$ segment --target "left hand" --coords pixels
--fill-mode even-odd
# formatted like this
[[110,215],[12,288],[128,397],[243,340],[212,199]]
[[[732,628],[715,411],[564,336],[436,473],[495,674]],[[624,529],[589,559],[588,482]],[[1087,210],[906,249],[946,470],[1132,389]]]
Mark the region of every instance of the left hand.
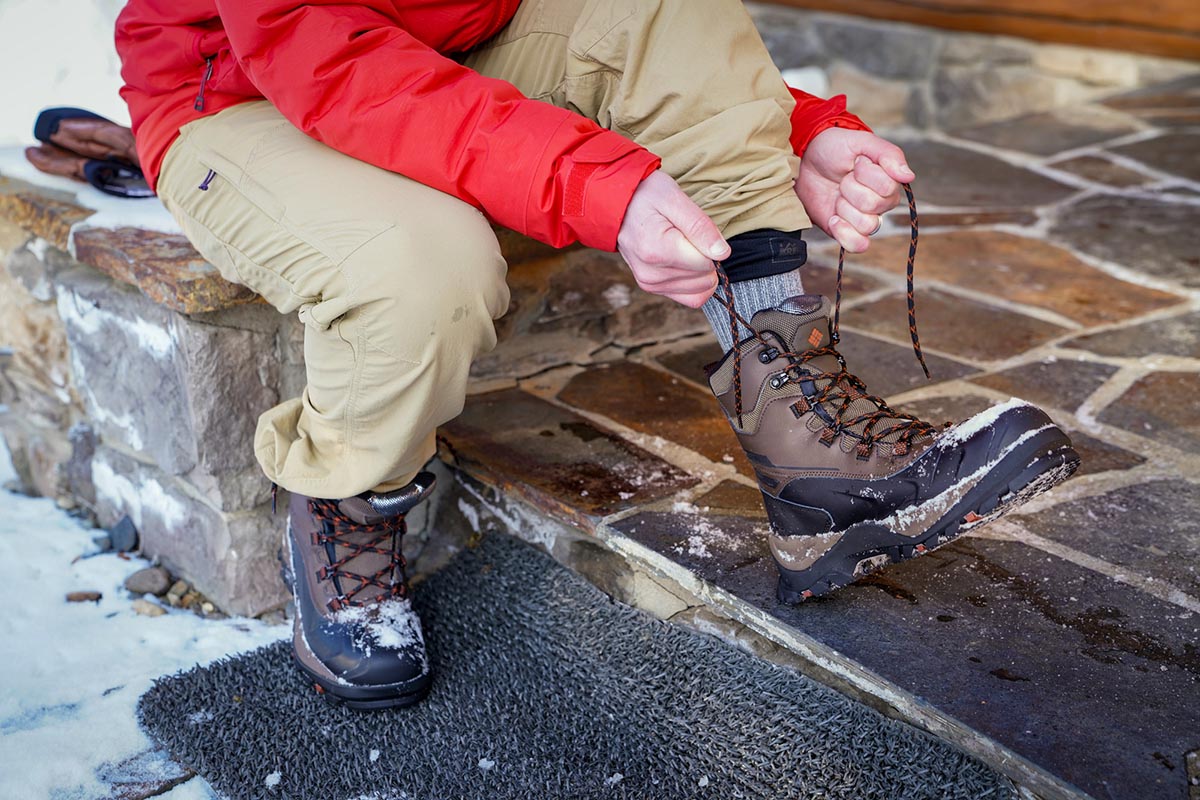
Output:
[[881,215],[899,205],[900,185],[916,178],[899,147],[869,132],[830,128],[817,135],[808,146],[802,159],[795,190],[814,224],[837,241],[850,253],[863,253],[869,246],[869,236],[878,230]]

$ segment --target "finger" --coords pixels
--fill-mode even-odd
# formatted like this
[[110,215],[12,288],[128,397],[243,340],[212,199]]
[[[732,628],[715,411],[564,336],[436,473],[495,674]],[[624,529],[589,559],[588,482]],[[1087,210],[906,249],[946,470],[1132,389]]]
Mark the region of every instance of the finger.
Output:
[[660,211],[692,247],[709,259],[723,260],[729,256],[730,248],[713,221],[680,189]]
[[711,261],[707,261],[707,268],[703,271],[685,267],[681,268],[671,267],[644,267],[635,271],[639,285],[648,291],[661,293],[683,287],[690,291],[701,289],[710,282],[715,281],[715,271]]
[[673,293],[665,296],[690,308],[699,308],[705,304],[712,296],[716,288],[716,282],[714,282],[700,291],[681,293]]
[[895,207],[897,198],[884,197],[857,181],[853,173],[849,173],[839,184],[839,192],[842,197],[861,212],[869,214],[881,214]]
[[86,159],[61,148],[50,145],[43,145],[25,149],[26,159],[39,171],[49,174],[85,181],[84,170]]
[[906,158],[901,148],[877,136],[869,136],[856,140],[856,148],[861,155],[865,156],[880,166],[889,177],[900,182],[911,182],[916,176],[908,165]]
[[829,231],[843,248],[849,253],[863,253],[869,246],[869,239],[857,230],[845,220],[835,214],[829,221]]
[[853,172],[855,178],[859,183],[873,191],[880,196],[894,201],[898,203],[900,186],[898,182],[892,178],[878,165],[865,156],[859,156],[855,161]]
[[713,257],[698,249],[684,233],[677,228],[669,228],[661,238],[655,254],[656,260],[666,268],[673,268],[692,274],[713,272]]
[[839,198],[835,205],[835,214],[845,221],[859,233],[868,237],[877,232],[881,224],[881,216],[874,214],[867,214],[854,207],[843,198]]

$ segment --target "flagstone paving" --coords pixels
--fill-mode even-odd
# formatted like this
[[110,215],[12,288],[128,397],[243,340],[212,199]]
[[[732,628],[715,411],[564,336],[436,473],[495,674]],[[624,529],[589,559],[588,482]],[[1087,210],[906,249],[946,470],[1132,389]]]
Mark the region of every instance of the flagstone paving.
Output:
[[[841,348],[852,370],[894,405],[935,422],[958,420],[1014,395],[1042,405],[1073,437],[1084,462],[1076,477],[1010,516],[928,556],[893,567],[820,601],[789,608],[777,603],[765,519],[751,471],[708,393],[703,366],[722,355],[699,315],[638,293],[616,257],[581,251],[513,267],[514,309],[502,323],[498,356],[477,369],[479,381],[463,417],[446,428],[443,456],[472,475],[607,543],[635,567],[673,582],[674,600],[723,614],[795,654],[817,674],[984,757],[1039,796],[1186,800],[1200,745],[1200,264],[1200,175],[1196,168],[1200,79],[1186,79],[1107,100],[1074,113],[1043,114],[907,144],[922,224],[916,271],[918,325],[934,378],[926,382],[912,356],[903,294],[908,219],[902,210],[889,217],[868,254],[848,257],[843,292]],[[814,231],[806,277],[808,290],[833,295],[837,248]]]

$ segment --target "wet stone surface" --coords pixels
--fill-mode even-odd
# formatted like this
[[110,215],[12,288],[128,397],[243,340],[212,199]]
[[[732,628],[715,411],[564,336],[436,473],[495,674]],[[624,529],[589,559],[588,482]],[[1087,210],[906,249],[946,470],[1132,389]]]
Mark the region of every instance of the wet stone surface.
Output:
[[1051,406],[1072,412],[1118,369],[1109,365],[1078,361],[1052,360],[1020,366],[1003,372],[973,378],[971,382],[1044,406]]
[[1191,313],[1129,327],[1081,336],[1065,342],[1064,347],[1076,348],[1103,355],[1135,357],[1144,357],[1152,355],[1166,355],[1200,359],[1200,312]]
[[722,359],[723,353],[715,339],[708,337],[701,337],[680,342],[673,351],[657,354],[655,360],[676,374],[689,379],[705,387],[709,386],[704,366]]
[[1101,413],[1099,419],[1104,422],[1154,440],[1189,452],[1200,453],[1200,403],[1196,402],[1200,394],[1200,373],[1174,372],[1155,372],[1139,380],[1120,398]]
[[1112,152],[1134,159],[1157,170],[1200,182],[1200,134],[1184,131],[1168,133],[1158,137],[1114,148]]
[[1194,596],[1200,595],[1200,486],[1188,482],[1167,480],[1134,485],[1099,496],[1064,503],[1038,513],[1013,518],[1021,525],[1031,531],[1140,574],[1161,580]]
[[714,513],[727,516],[735,516],[755,518],[765,518],[766,514],[760,490],[737,482],[726,480],[695,500],[695,505],[702,509],[708,509]]
[[[923,347],[929,350],[939,350],[955,356],[988,360],[1009,358],[1063,334],[1066,329],[1050,323],[967,299],[949,295],[933,289],[919,290],[917,297],[917,321]],[[859,329],[889,338],[898,343],[909,341],[906,304],[903,295],[893,295],[843,313],[842,324],[844,328]]]
[[1049,235],[1087,254],[1122,265],[1144,274],[1175,281],[1189,287],[1200,287],[1200,253],[1194,245],[1194,232],[1200,228],[1200,206],[1129,196],[1099,195],[1071,204],[1062,210]]
[[919,209],[924,202],[943,206],[960,206],[986,208],[1029,208],[1062,200],[1075,192],[1073,188],[1028,170],[973,150],[930,141],[897,142],[904,149],[910,165],[918,177],[913,189]]
[[978,731],[997,740],[1094,796],[1138,800],[1148,797],[1185,797],[1186,775],[1163,764],[1156,752],[1177,764],[1194,746],[1195,731],[1200,729],[1200,705],[1194,702],[1200,679],[1200,655],[1194,643],[1200,630],[1200,618],[1020,543],[965,539],[926,556],[887,569],[824,599],[790,608],[775,600],[776,569],[764,546],[754,544],[751,526],[741,521],[713,520],[731,542],[720,558],[702,558],[690,528],[662,515],[641,514],[619,524],[633,538],[910,691]]
[[746,475],[754,474],[714,397],[684,383],[667,373],[633,362],[621,362],[610,366],[602,366],[577,374],[558,395],[559,400],[577,408],[603,415],[637,431],[657,436],[683,444],[716,462],[733,463]]
[[695,484],[696,480],[677,468],[571,412],[515,389],[469,397],[464,414],[441,430],[453,449],[452,458],[463,467],[488,475],[502,488],[513,490],[545,510],[587,523],[589,517],[601,516],[670,495]]
[[914,415],[931,424],[938,425],[948,422],[955,423],[965,420],[997,403],[989,398],[973,395],[952,395],[907,402],[897,406],[897,410]]
[[[1054,312],[1081,324],[1092,325],[1115,322],[1180,303],[1181,297],[1117,279],[1086,264],[1065,250],[1037,239],[996,231],[954,231],[921,236],[919,253],[919,275],[921,280],[933,280]],[[902,274],[908,247],[908,236],[893,236],[874,242],[871,250],[862,257],[865,262]],[[918,304],[924,299],[924,291],[917,295]]]
[[1084,155],[1049,164],[1056,169],[1068,172],[1092,181],[1119,188],[1123,188],[1142,185],[1152,180],[1149,176],[1125,167],[1099,156]]
[[1108,471],[1117,471],[1130,469],[1146,462],[1145,458],[1115,445],[1101,440],[1082,432],[1072,430],[1068,432],[1074,448],[1080,457],[1081,461],[1075,477]]
[[849,331],[842,331],[840,344],[836,346],[845,358],[850,372],[860,378],[872,394],[884,398],[916,388],[973,374],[976,370],[971,366],[955,360],[926,353],[925,358],[933,379],[926,379],[911,347],[883,341]]
[[1083,111],[1073,109],[1065,112],[1059,111],[1032,114],[955,131],[958,137],[1006,149],[1044,156],[1106,141],[1136,131],[1136,126],[1123,116],[1094,109]]

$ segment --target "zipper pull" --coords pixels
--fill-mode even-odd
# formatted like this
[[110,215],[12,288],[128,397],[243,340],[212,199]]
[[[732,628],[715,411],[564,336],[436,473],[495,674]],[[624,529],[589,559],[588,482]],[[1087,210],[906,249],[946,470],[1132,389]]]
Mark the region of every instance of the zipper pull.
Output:
[[217,174],[213,169],[209,169],[204,180],[198,187],[199,190],[204,191],[208,191],[211,183]]
[[199,111],[203,111],[205,107],[205,100],[204,95],[206,84],[212,76],[214,68],[215,56],[209,56],[205,58],[206,67],[194,105],[194,110]]

